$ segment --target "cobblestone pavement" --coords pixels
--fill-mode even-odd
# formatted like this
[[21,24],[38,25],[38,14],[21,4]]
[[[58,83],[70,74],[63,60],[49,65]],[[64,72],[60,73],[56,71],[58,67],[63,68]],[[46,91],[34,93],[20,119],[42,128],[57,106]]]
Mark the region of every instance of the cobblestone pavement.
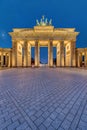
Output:
[[51,68],[21,68],[17,69],[12,69],[4,70],[0,71],[0,130],[87,130],[87,71],[85,70],[77,69]]

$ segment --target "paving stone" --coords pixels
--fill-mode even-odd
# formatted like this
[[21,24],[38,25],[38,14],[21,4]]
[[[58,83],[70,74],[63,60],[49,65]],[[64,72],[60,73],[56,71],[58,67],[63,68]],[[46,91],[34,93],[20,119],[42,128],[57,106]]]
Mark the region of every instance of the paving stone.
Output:
[[5,120],[7,120],[13,117],[15,114],[13,112],[11,113],[5,117]]
[[24,130],[32,130],[29,126]]
[[20,122],[21,125],[25,120],[25,119],[22,115],[19,119],[18,117],[18,121]]
[[64,120],[64,121],[61,126],[65,129],[63,130],[68,130],[71,124],[72,123],[67,120]]
[[51,114],[47,111],[43,113],[42,116],[43,117],[46,119],[46,118]]
[[59,130],[65,130],[61,127],[59,128],[57,129]]
[[13,122],[20,118],[21,118],[21,114],[17,113],[19,114],[13,116],[12,119]]
[[49,112],[53,112],[54,111],[54,107],[53,106],[48,109]]
[[39,117],[38,119],[33,122],[37,125],[35,126],[40,126],[41,123],[43,123],[44,119],[43,117]]
[[30,110],[28,113],[29,116],[31,116],[35,114],[37,112],[34,110]]
[[80,119],[79,126],[80,127],[87,127],[87,123],[81,120]]
[[43,112],[41,111],[42,110],[38,111],[35,115],[37,118],[42,115]]
[[49,127],[52,122],[52,119],[48,117],[43,123],[46,127],[47,129]]
[[66,118],[68,120],[71,122],[73,121],[74,117],[74,115],[70,113],[69,113]]
[[58,107],[55,111],[58,113],[60,113],[62,110],[63,109]]
[[81,116],[81,120],[85,122],[87,122],[87,115],[82,114],[84,115]]
[[4,118],[9,115],[8,112],[6,112],[0,115],[0,119]]
[[77,128],[77,130],[83,130],[81,128]]
[[4,119],[5,118],[1,118],[0,120],[0,124],[3,124],[5,122]]
[[41,108],[42,111],[46,111],[48,108],[49,107],[45,106]]
[[53,130],[57,130],[53,128],[55,127],[51,126],[48,128],[46,129],[49,130]]
[[0,129],[2,130],[8,126],[8,125],[12,124],[12,122],[9,118],[9,120],[4,122],[4,123],[0,125]]
[[62,122],[58,119],[55,119],[52,123],[52,127],[53,125],[54,129],[58,129],[61,123]]
[[62,113],[58,114],[57,118],[62,121],[63,119],[64,121],[65,116],[66,115],[61,112]]
[[23,130],[27,128],[28,126],[29,125],[25,122],[23,123],[19,126],[15,129],[17,130]]
[[[82,103],[79,108],[75,117],[71,125],[71,128],[74,130],[80,125],[81,121],[81,117],[86,104],[86,96],[85,96],[83,101],[82,102]],[[81,122],[84,124],[85,124],[85,122]],[[82,93],[81,94],[83,97]]]
[[50,118],[54,120],[57,116],[58,115],[57,112],[56,113],[55,111],[51,113]]
[[37,119],[34,115],[30,117],[32,121],[35,121]]
[[42,124],[39,126],[39,130],[47,130],[45,126]]
[[49,130],[53,129],[54,130],[87,130],[87,77],[87,72],[86,70],[84,71],[80,69],[72,68],[41,68],[36,69],[26,68],[19,68],[21,69],[14,68],[16,69],[11,69],[3,71],[0,72],[0,130],[14,129],[19,130]]
[[69,111],[69,109],[67,108],[65,108],[61,111],[65,114],[67,114]]
[[19,123],[20,122],[16,121],[14,122],[7,127],[8,130],[12,130],[16,129],[19,125]]

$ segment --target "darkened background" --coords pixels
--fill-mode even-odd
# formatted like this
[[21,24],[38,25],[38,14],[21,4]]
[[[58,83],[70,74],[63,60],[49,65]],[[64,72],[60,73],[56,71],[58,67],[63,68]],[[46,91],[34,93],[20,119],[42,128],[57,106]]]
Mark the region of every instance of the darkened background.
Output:
[[[8,36],[8,32],[12,31],[12,28],[31,28],[36,25],[36,19],[40,19],[42,15],[45,15],[48,19],[52,18],[53,22],[53,26],[57,27],[58,28],[76,28],[76,31],[79,31],[80,33],[77,39],[77,47],[87,47],[87,8],[87,0],[0,0],[0,47],[12,47],[11,39],[9,35]],[[43,57],[43,60],[47,58],[47,49],[43,49],[42,51],[41,49],[41,57]]]

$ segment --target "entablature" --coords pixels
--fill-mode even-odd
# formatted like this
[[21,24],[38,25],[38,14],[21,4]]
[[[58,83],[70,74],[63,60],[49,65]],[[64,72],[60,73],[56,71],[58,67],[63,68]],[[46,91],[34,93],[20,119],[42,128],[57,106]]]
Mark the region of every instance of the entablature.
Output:
[[43,39],[41,40],[46,39],[55,39],[58,40],[56,39],[60,40],[58,39],[68,40],[72,39],[70,40],[75,39],[76,39],[76,38],[79,33],[77,32],[71,32],[67,33],[66,31],[50,32],[32,32],[34,31],[30,32],[26,31],[28,32],[20,32],[22,33],[17,32],[13,32],[9,33],[12,37],[13,38],[17,39],[21,38],[26,39]]
[[79,54],[85,54],[85,51],[87,54],[87,48],[76,48],[76,52]]
[[0,48],[0,52],[11,52],[12,50],[12,48]]
[[77,34],[62,34],[64,35],[58,34],[57,35],[51,34],[43,34],[45,35],[41,34],[39,35],[31,35],[33,36],[25,35],[26,36],[22,35],[23,36],[17,35],[12,35],[12,39],[23,39],[34,40],[38,39],[36,40],[46,40],[50,39],[55,40],[76,40],[76,38]]

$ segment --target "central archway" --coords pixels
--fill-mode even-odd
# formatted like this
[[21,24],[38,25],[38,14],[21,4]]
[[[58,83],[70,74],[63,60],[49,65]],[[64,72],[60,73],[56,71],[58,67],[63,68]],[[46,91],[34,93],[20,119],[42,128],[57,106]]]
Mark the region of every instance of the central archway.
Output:
[[39,64],[40,68],[42,66],[48,66],[48,47],[43,47],[45,46],[41,47],[40,48],[40,59],[39,57],[40,61],[39,59]]

